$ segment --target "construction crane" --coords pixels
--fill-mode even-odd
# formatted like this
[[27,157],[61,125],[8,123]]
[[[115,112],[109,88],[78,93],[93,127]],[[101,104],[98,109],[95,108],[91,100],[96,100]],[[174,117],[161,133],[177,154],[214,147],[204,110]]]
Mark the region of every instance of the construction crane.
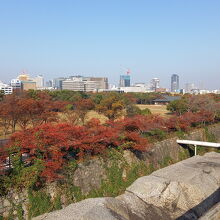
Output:
[[122,66],[123,69],[126,70],[126,74],[129,75],[131,72],[132,71],[128,68]]

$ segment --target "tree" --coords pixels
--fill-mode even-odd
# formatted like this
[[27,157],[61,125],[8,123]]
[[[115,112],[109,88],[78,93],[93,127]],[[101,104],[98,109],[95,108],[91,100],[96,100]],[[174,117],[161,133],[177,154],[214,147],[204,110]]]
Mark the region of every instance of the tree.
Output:
[[73,110],[80,119],[83,125],[85,122],[86,116],[89,111],[95,108],[93,107],[95,106],[92,100],[90,99],[82,99],[82,100],[75,102],[74,102],[73,106]]
[[137,104],[152,104],[152,102],[153,100],[158,98],[162,98],[162,95],[160,93],[156,93],[152,92],[154,93],[135,93],[136,101]]
[[62,121],[64,121],[64,122],[72,124],[72,125],[80,123],[79,122],[79,118],[76,113],[73,109],[73,105],[71,104],[67,104],[69,105],[66,105],[62,113]]
[[126,108],[126,116],[128,117],[132,117],[136,115],[138,115],[142,113],[142,110],[138,107],[135,105],[128,105]]
[[50,124],[52,123],[45,124],[14,133],[11,137],[8,149],[9,151],[18,156],[24,154],[29,155],[29,164],[35,165],[37,162],[41,164],[41,169],[39,174],[42,179],[48,181],[52,181],[57,178],[61,178],[61,172],[66,163],[71,159],[81,159],[88,155],[92,156],[105,153],[108,148],[116,148],[120,146],[124,149],[128,149],[138,151],[146,150],[148,146],[148,143],[146,139],[142,137],[139,131],[126,129],[123,127],[117,126],[114,121],[109,122],[114,126],[100,124],[99,119],[92,119],[83,126],[72,125],[68,123],[58,124]]
[[6,126],[9,122],[12,130],[12,132],[14,132],[19,118],[20,116],[20,111],[17,107],[20,97],[15,94],[11,94],[4,97],[3,101],[0,102],[0,116],[1,120],[6,122],[7,120],[7,123],[2,123]]
[[4,96],[4,93],[1,89],[0,91],[0,101],[2,101]]
[[19,100],[16,107],[19,111],[19,117],[17,122],[21,128],[21,129],[25,130],[30,124],[31,120],[36,116],[36,103],[37,101],[31,98],[24,98]]
[[188,111],[189,110],[189,106],[188,101],[186,98],[182,98],[178,100],[175,100],[171,102],[167,105],[167,110],[168,110],[179,115],[183,114],[183,113]]
[[148,115],[152,114],[149,108],[146,108],[140,111],[142,112],[139,114],[144,115]]
[[111,93],[111,94],[102,100],[101,100],[100,104],[96,105],[96,110],[100,113],[104,114],[108,119],[113,120],[114,120],[119,117],[123,115],[125,108],[125,103],[121,100],[119,95],[115,93]]

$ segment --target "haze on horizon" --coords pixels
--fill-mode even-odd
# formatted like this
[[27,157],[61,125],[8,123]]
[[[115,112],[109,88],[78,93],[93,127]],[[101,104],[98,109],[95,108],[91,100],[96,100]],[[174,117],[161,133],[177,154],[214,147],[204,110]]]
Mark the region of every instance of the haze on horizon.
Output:
[[0,42],[0,80],[7,82],[18,75],[25,68],[30,75],[42,74],[46,79],[77,74],[93,76],[107,76],[110,83],[118,83],[120,74],[125,72],[124,67],[130,67],[132,82],[148,82],[155,77],[161,78],[161,86],[169,88],[171,74],[176,73],[180,76],[181,86],[185,83],[190,82],[212,89],[220,89],[220,41],[220,1],[216,0],[117,0],[106,1],[100,0],[18,0],[2,0],[0,6],[0,25],[1,29]]

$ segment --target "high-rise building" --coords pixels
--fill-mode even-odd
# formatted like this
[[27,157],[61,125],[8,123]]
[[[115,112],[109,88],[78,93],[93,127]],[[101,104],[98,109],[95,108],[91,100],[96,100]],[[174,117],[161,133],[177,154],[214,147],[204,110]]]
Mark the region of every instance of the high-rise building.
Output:
[[120,78],[119,87],[130,87],[130,75],[120,75]]
[[36,87],[39,88],[43,88],[44,86],[44,79],[42,75],[39,75],[35,77],[31,80],[35,82],[36,82]]
[[159,78],[153,78],[151,81],[151,90],[156,91],[158,91],[156,90],[160,88],[160,82]]
[[46,87],[52,87],[53,83],[52,85],[52,80],[50,80],[46,82]]
[[195,85],[192,83],[186,83],[185,86],[185,93],[191,93],[192,91],[192,90],[196,89]]
[[173,74],[171,77],[171,92],[178,92],[179,90],[179,76],[177,74]]
[[66,78],[64,77],[61,77],[53,79],[53,87],[56,89],[62,89],[62,81],[66,80]]

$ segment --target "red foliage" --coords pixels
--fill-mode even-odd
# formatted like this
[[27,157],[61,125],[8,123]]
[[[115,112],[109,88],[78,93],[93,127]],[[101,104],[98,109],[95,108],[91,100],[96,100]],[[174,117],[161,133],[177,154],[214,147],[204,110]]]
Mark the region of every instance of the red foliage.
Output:
[[214,114],[212,112],[201,110],[203,111],[195,112],[197,113],[187,112],[185,113],[180,116],[174,116],[170,118],[166,121],[166,125],[169,131],[170,130],[181,130],[186,131],[190,129],[192,125],[193,126],[196,126],[200,124],[209,123],[214,122],[214,118],[215,118]]
[[124,119],[113,122],[108,122],[107,124],[118,129],[122,131],[135,132],[137,132],[141,134],[152,130],[159,129],[166,130],[165,124],[165,120],[161,117],[158,115],[149,115],[145,116],[141,115],[137,115],[133,117],[124,118]]
[[61,169],[68,159],[73,158],[82,158],[86,155],[92,155],[102,154],[109,148],[115,148],[120,146],[125,149],[144,151],[149,147],[148,140],[141,135],[143,134],[158,129],[167,131],[178,130],[180,129],[185,131],[189,129],[192,125],[195,126],[199,124],[213,121],[214,117],[213,113],[206,111],[201,111],[195,113],[189,112],[185,113],[180,116],[174,116],[166,120],[157,115],[148,115],[146,116],[140,115],[115,121],[109,121],[104,125],[97,119],[93,119],[83,126],[78,126],[66,123],[62,124],[53,124],[49,123],[34,127],[25,131],[18,132],[11,136],[11,140],[9,146],[9,150],[14,148],[15,145],[19,154],[24,153],[28,153],[32,162],[37,158],[42,160],[45,168],[41,174],[42,177],[50,181],[60,177],[59,174]]
[[65,163],[67,158],[74,154],[76,158],[81,158],[86,155],[96,155],[102,153],[104,153],[107,148],[120,146],[131,149],[138,150],[146,150],[147,144],[147,140],[141,137],[139,133],[135,131],[131,131],[123,129],[120,129],[116,126],[111,126],[101,125],[97,119],[93,119],[84,126],[78,126],[67,124],[44,124],[31,129],[28,129],[24,132],[18,132],[12,135],[9,147],[13,148],[16,145],[19,149],[19,153],[28,153],[32,162],[37,158],[42,160],[45,167],[45,169],[40,175],[48,180],[52,180],[58,177],[59,171]]

